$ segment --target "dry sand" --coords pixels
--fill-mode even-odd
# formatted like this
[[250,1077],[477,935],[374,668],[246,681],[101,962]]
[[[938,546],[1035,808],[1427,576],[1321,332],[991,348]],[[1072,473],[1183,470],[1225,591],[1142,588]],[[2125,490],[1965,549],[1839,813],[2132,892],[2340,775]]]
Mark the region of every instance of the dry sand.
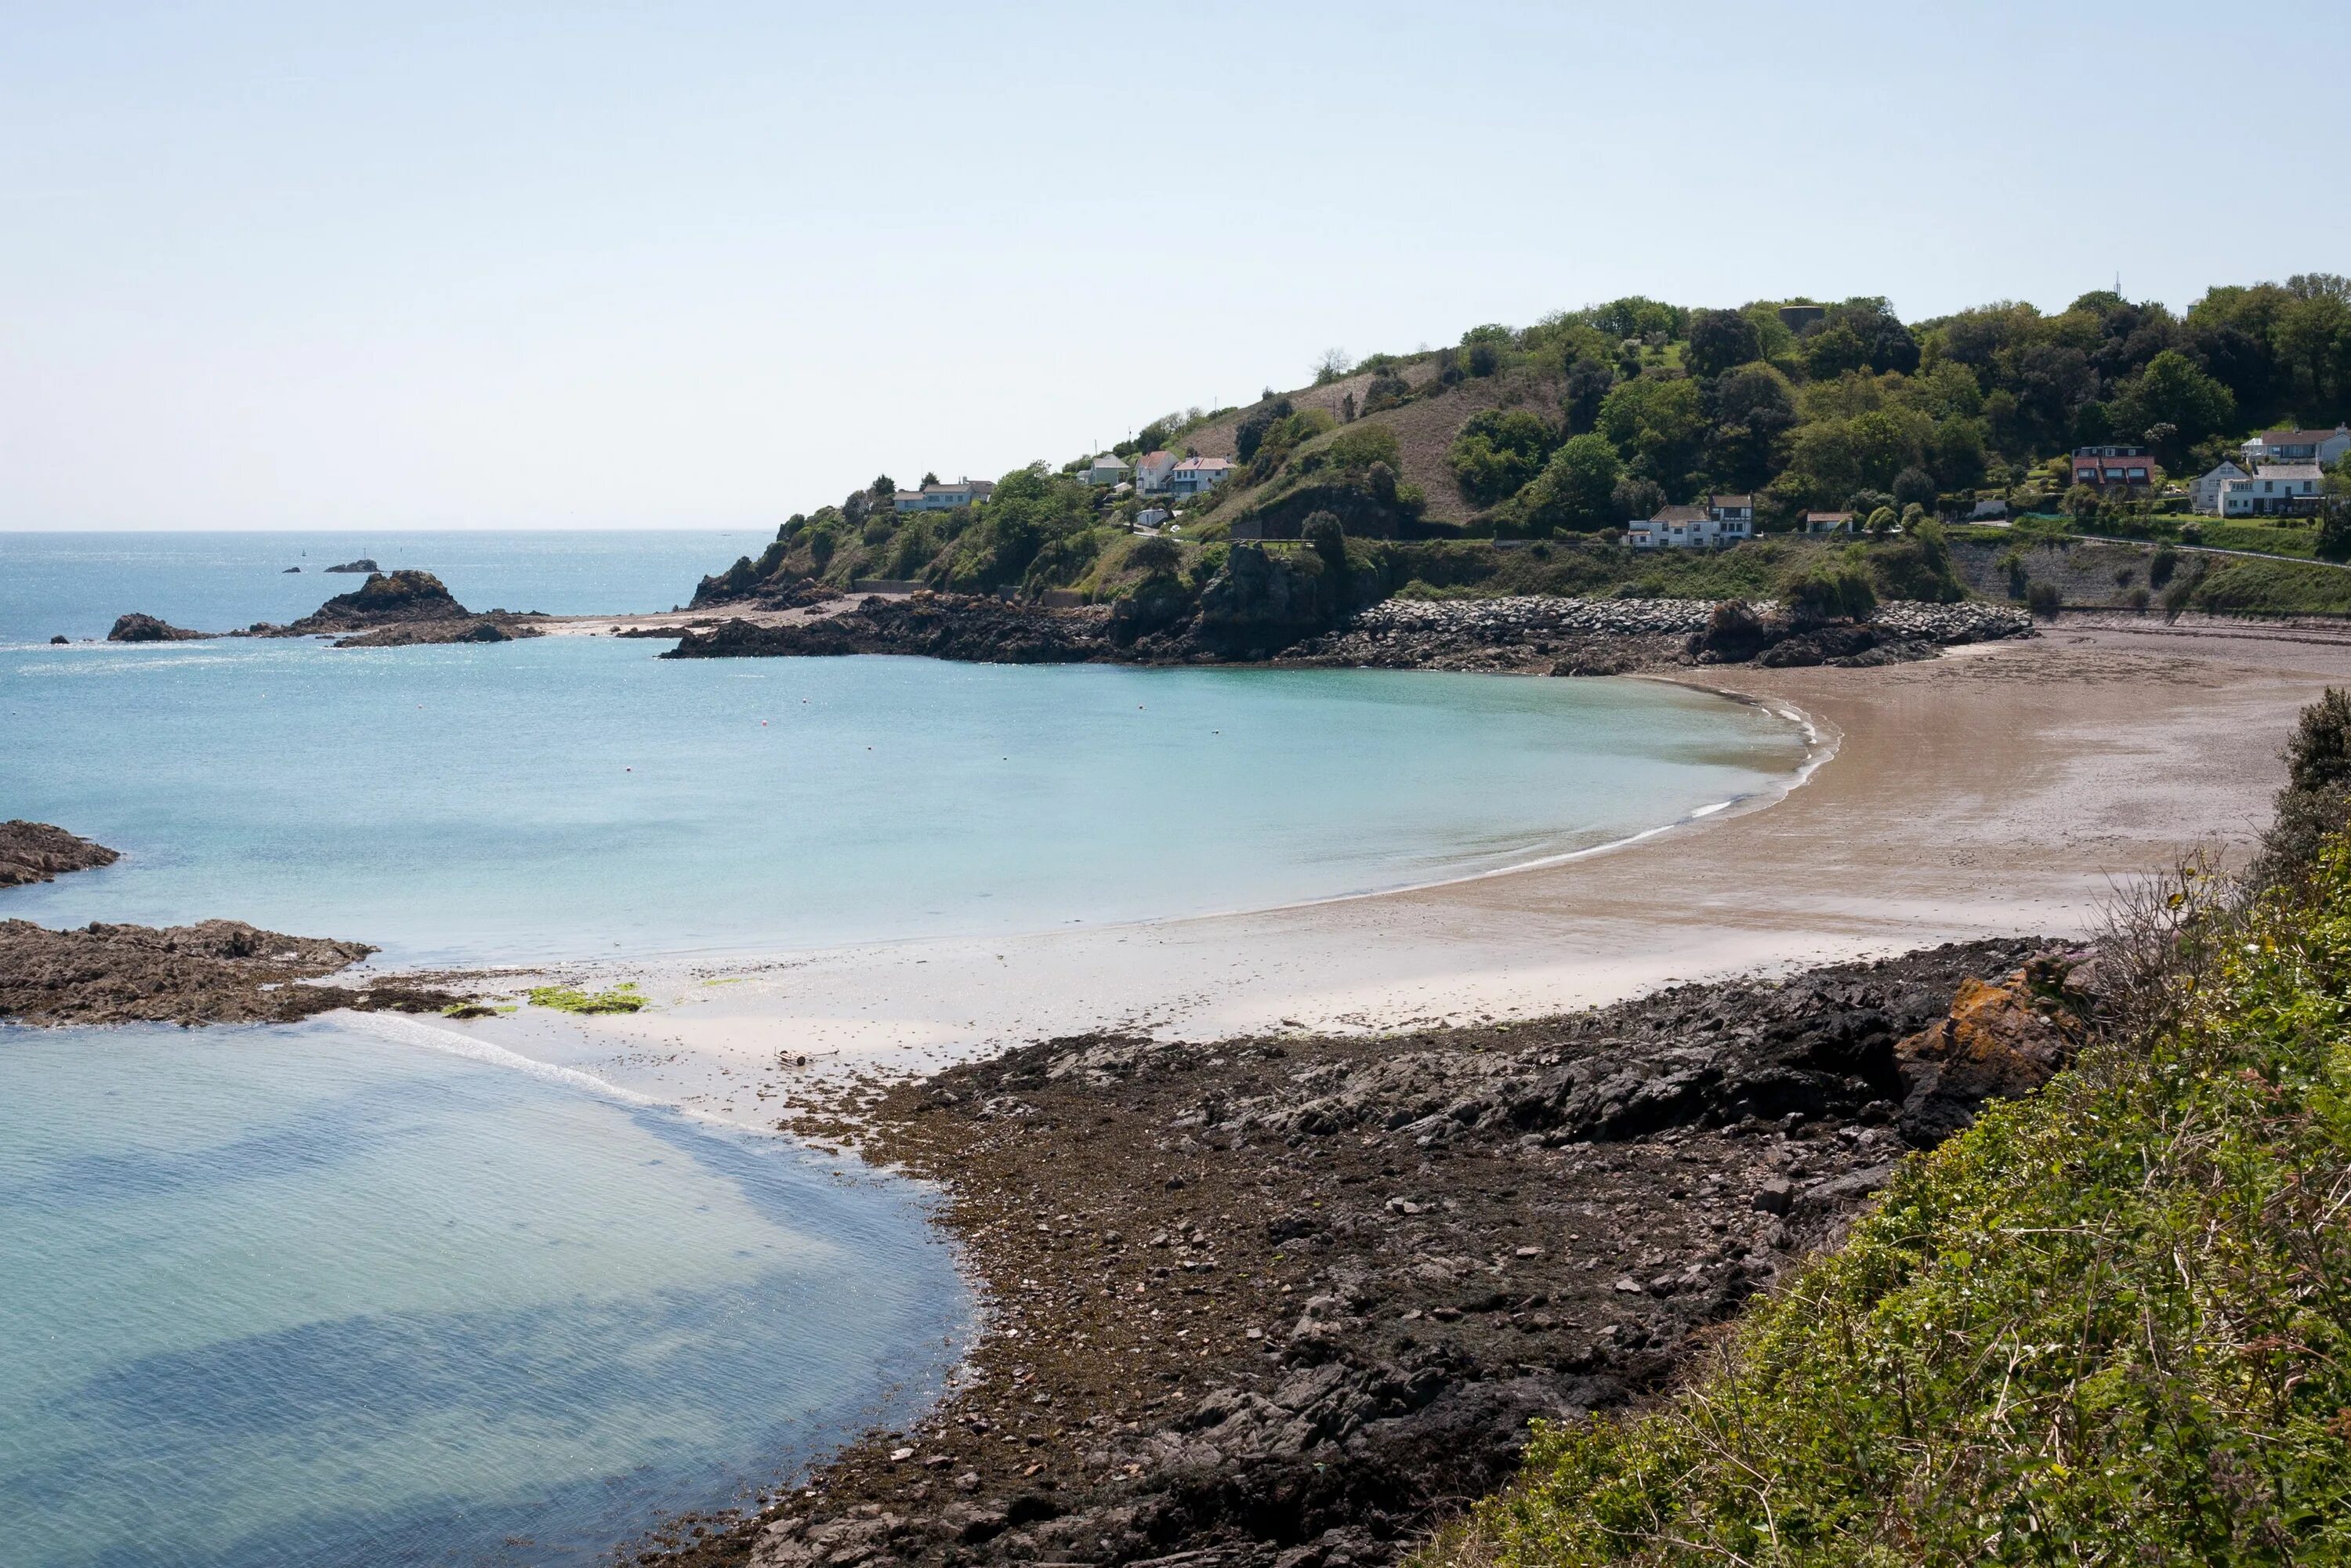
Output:
[[2337,632],[2068,623],[2032,642],[1972,646],[1930,663],[1890,668],[1694,671],[1701,684],[1804,713],[1823,734],[1826,754],[1807,782],[1774,803],[1710,818],[1586,859],[1444,885],[1277,910],[995,939],[935,941],[785,954],[758,963],[642,966],[609,977],[637,977],[659,1005],[637,1015],[579,1019],[538,1010],[449,1029],[711,1114],[771,1126],[785,1103],[835,1088],[844,1074],[915,1072],[1048,1035],[1119,1028],[1192,1040],[1281,1029],[1370,1030],[1544,1013],[1625,998],[1671,981],[1717,977],[1988,935],[2085,932],[2112,885],[2200,842],[2242,847],[2258,829],[2283,771],[2276,754],[2297,709],[2328,684],[2351,684],[2351,638]]

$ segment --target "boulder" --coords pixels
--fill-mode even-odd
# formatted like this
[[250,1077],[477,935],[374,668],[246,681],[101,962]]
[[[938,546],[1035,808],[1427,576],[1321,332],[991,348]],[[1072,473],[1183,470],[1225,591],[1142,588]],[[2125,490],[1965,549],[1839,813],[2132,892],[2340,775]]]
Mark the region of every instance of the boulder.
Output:
[[1895,1061],[1906,1093],[1896,1124],[1905,1140],[1916,1147],[1932,1146],[1970,1124],[1989,1101],[2020,1096],[2037,1090],[2070,1061],[2080,1029],[2066,997],[2062,969],[2051,962],[2023,967],[1995,982],[1970,978],[1960,983],[1947,1018],[1897,1042]]

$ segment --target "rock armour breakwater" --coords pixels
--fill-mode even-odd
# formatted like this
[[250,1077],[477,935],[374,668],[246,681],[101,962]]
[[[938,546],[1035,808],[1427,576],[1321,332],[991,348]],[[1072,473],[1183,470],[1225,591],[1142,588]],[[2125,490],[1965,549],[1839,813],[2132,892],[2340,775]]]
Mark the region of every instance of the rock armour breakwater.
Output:
[[783,626],[738,620],[687,633],[665,658],[813,656],[893,653],[975,662],[1173,664],[1232,662],[1598,674],[1758,656],[1766,664],[1882,664],[1931,656],[1940,645],[2032,634],[2029,616],[2003,605],[1889,603],[1863,626],[1796,627],[1774,604],[1755,605],[1758,645],[1750,649],[1703,645],[1719,606],[1697,600],[1520,597],[1439,601],[1389,600],[1359,612],[1335,632],[1276,643],[1261,660],[1236,661],[1230,637],[1176,632],[1124,639],[1116,612],[1101,607],[1050,608],[994,599],[925,593],[906,599],[868,598],[835,615]]

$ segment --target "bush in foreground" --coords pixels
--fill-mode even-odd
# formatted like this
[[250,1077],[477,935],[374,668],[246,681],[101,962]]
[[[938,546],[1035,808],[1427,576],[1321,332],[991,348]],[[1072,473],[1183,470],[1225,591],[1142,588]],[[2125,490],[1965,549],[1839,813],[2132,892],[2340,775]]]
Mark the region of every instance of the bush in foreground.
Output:
[[1435,1552],[1456,1563],[2337,1563],[2351,1555],[2351,841],[2325,844],[2311,873],[2239,915],[2220,912],[2191,872],[2148,908],[2173,915],[2157,947],[2172,956],[2133,1026],[2092,1050],[2037,1099],[1995,1107],[1973,1129],[1897,1174],[1880,1209],[1728,1338],[1683,1391],[1648,1415],[1541,1429],[1518,1488],[1485,1505]]

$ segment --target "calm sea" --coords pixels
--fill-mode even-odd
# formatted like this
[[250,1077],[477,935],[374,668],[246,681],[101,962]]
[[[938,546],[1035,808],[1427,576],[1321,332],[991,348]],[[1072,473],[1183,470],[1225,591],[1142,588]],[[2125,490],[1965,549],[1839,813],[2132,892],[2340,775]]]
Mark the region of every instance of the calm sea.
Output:
[[[0,814],[56,821],[125,852],[116,866],[0,894],[0,915],[55,924],[228,918],[382,945],[388,961],[472,962],[761,948],[1063,925],[1263,905],[1487,870],[1617,839],[1782,783],[1803,754],[1794,727],[1759,710],[1643,682],[1498,679],[1408,673],[1010,668],[894,659],[659,662],[656,643],[557,636],[502,645],[339,651],[308,640],[120,646],[86,641],[133,609],[202,630],[291,619],[355,581],[312,570],[358,554],[435,571],[467,605],[599,613],[668,607],[761,537],[758,535],[0,536]],[[629,1534],[665,1509],[716,1503],[934,1388],[968,1307],[905,1188],[849,1180],[802,1150],[725,1136],[569,1081],[434,1051],[396,1021],[326,1022],[283,1030],[0,1031],[0,1564],[559,1562]]]

